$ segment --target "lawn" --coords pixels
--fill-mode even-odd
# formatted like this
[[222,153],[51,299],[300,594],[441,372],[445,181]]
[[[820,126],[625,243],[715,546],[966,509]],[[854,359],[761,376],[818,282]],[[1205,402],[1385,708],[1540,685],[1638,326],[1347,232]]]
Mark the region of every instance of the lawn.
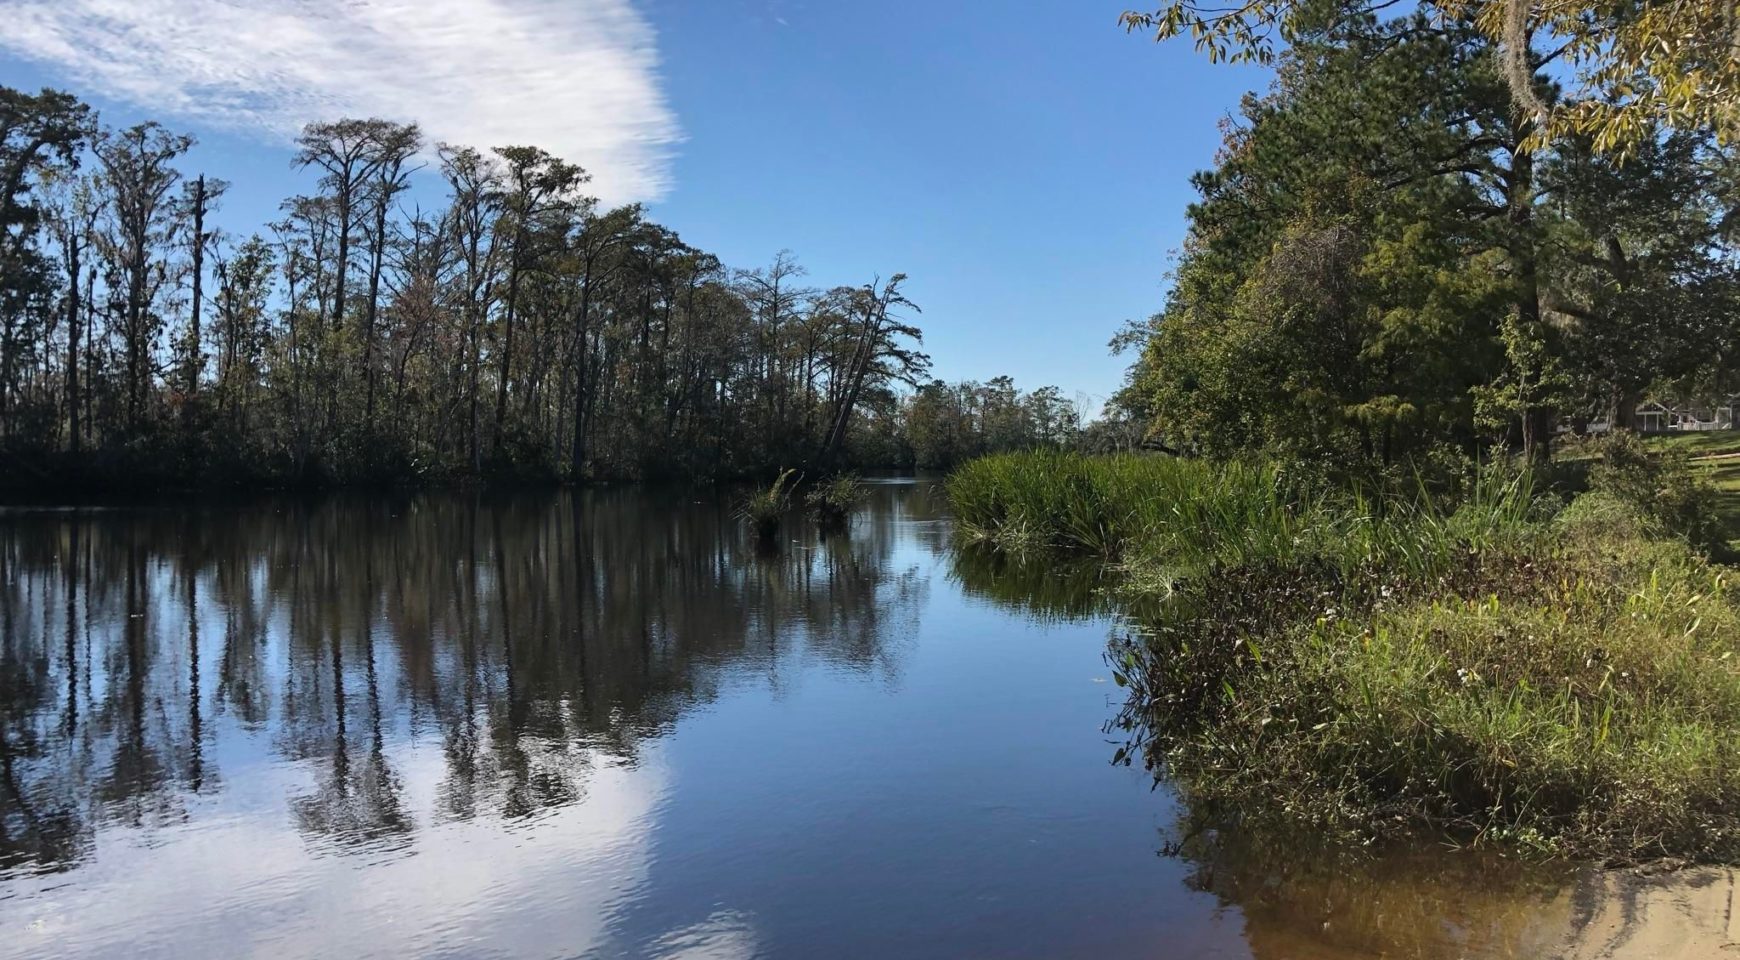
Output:
[[1654,449],[1680,452],[1694,458],[1711,456],[1740,455],[1740,430],[1723,430],[1649,435],[1643,439],[1645,444]]

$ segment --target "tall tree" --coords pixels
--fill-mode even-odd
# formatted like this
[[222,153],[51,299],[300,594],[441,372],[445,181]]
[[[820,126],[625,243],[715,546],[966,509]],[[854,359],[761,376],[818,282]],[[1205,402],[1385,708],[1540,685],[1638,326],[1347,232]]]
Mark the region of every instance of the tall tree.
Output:
[[190,230],[188,240],[189,255],[190,297],[188,326],[183,346],[183,390],[191,411],[193,398],[197,396],[204,373],[205,359],[202,331],[205,260],[216,233],[208,228],[206,219],[214,203],[227,190],[228,184],[220,180],[210,180],[202,174],[187,185],[183,201]]
[[386,159],[382,144],[396,136],[402,128],[386,120],[345,118],[340,120],[307,124],[297,141],[298,149],[293,162],[299,167],[313,167],[322,171],[321,184],[332,201],[336,247],[333,256],[333,289],[330,306],[330,325],[335,328],[341,328],[346,307],[347,281],[352,254],[351,243],[370,183]]
[[502,323],[492,441],[494,453],[501,453],[514,352],[514,333],[522,279],[527,271],[539,269],[549,256],[563,248],[575,211],[592,203],[577,196],[576,191],[590,178],[582,169],[535,147],[511,146],[495,149],[504,167],[503,209],[510,239],[507,263],[507,286]]
[[170,200],[182,174],[172,165],[193,145],[193,138],[170,132],[152,121],[105,134],[94,150],[101,167],[101,184],[106,196],[108,227],[103,239],[104,253],[122,288],[119,319],[126,359],[126,415],[128,430],[137,433],[155,365],[156,339],[163,325],[158,297],[170,278],[166,252],[183,226],[181,212]]
[[838,459],[853,414],[866,389],[896,380],[914,386],[929,369],[929,358],[908,344],[922,344],[922,335],[918,328],[897,316],[894,311],[904,308],[918,313],[918,308],[899,290],[907,275],[897,273],[879,288],[873,284],[849,290],[836,291],[850,351],[838,377],[840,383],[829,430],[820,448],[817,460],[826,465]]
[[46,89],[35,95],[0,86],[0,436],[12,433],[18,390],[16,379],[26,341],[36,339],[26,328],[42,324],[51,282],[45,261],[35,245],[42,214],[35,187],[46,172],[75,168],[81,148],[89,141],[94,121],[89,108],[67,93]]
[[466,364],[467,449],[471,472],[481,473],[479,406],[482,353],[482,331],[489,309],[499,259],[495,242],[495,225],[502,203],[500,172],[477,149],[443,144],[440,149],[442,173],[449,185],[452,203],[445,217],[444,231],[452,240],[460,266],[458,281]]
[[380,285],[387,249],[390,243],[389,226],[390,209],[396,197],[407,188],[409,173],[405,165],[422,147],[421,131],[415,124],[405,125],[382,123],[373,132],[374,173],[368,185],[368,199],[373,215],[369,232],[369,263],[367,305],[362,334],[365,387],[364,431],[372,436],[374,429],[376,380],[375,348],[380,302]]

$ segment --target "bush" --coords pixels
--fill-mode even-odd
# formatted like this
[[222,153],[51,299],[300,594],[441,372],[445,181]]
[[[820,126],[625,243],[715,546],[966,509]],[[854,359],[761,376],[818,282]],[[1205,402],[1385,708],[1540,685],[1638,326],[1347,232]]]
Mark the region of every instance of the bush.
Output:
[[1644,517],[1658,525],[1661,530],[1683,538],[1705,552],[1719,551],[1726,541],[1715,507],[1718,491],[1696,473],[1683,451],[1667,449],[1651,452],[1633,432],[1620,431],[1591,443],[1590,450],[1600,458],[1589,469],[1590,490],[1608,495],[1637,509]]

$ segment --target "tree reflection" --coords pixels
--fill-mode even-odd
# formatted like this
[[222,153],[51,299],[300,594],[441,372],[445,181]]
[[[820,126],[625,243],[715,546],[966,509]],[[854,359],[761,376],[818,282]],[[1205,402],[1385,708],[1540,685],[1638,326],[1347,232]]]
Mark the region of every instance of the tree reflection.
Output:
[[1198,812],[1189,814],[1165,849],[1192,865],[1186,884],[1238,909],[1244,918],[1244,937],[1254,957],[1269,960],[1362,956],[1450,960],[1529,958],[1557,955],[1576,926],[1575,909],[1592,871],[1573,872],[1561,864],[1510,859],[1488,850],[1449,850],[1439,845],[1394,842],[1380,849],[1343,845],[1306,831],[1242,822],[1219,830],[1205,826],[1213,820]]
[[[716,696],[725,677],[747,674],[783,685],[797,663],[818,659],[892,683],[926,587],[921,576],[894,563],[893,521],[914,489],[880,485],[846,537],[806,538],[773,556],[757,555],[721,500],[625,490],[488,498],[441,495],[282,501],[247,507],[0,514],[0,871],[66,869],[90,855],[97,834],[112,824],[148,829],[194,816],[193,796],[225,787],[223,763],[264,763],[286,770],[288,815],[309,841],[337,851],[402,849],[430,822],[488,817],[514,820],[581,800],[599,763],[637,763],[642,743],[667,731],[689,708]],[[437,745],[442,768],[430,810],[416,811],[400,768],[418,744]]]
[[967,595],[989,600],[1003,607],[1019,611],[1040,622],[1081,620],[1112,615],[1113,605],[1108,594],[1110,583],[1104,563],[1095,560],[1074,562],[1037,554],[1016,554],[971,543],[962,543],[948,553],[950,577]]

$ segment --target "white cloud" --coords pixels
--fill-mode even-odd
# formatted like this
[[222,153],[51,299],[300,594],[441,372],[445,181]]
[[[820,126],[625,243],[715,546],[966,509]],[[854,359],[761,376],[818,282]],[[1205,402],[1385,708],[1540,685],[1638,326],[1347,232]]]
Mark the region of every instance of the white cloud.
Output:
[[420,123],[430,139],[484,147],[533,143],[583,166],[594,175],[591,190],[609,203],[659,199],[667,185],[669,150],[678,138],[677,126],[659,88],[654,32],[627,0],[0,0],[0,49],[62,69],[85,90],[131,102],[156,115],[256,129],[278,139],[290,137],[307,121],[371,115]]

